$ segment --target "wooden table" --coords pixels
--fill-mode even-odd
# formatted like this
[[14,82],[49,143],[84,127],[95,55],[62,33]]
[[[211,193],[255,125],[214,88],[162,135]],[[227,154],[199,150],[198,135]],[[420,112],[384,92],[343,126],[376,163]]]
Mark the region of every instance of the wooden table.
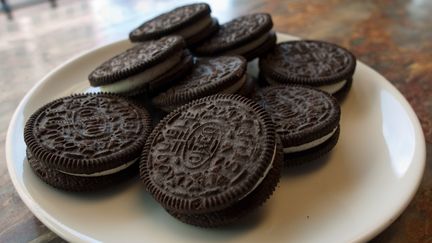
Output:
[[[410,205],[396,221],[373,241],[380,242],[432,242],[432,59],[432,1],[422,0],[369,1],[315,0],[306,1],[260,0],[234,0],[228,1],[214,0],[210,2],[214,14],[222,23],[238,15],[262,11],[272,13],[275,30],[306,38],[326,40],[337,43],[352,50],[358,58],[372,67],[382,74],[396,86],[410,102],[420,119],[427,140],[427,164],[425,174],[418,191]],[[33,240],[37,242],[59,242],[63,241],[37,220],[21,201],[13,187],[7,172],[4,153],[4,145],[8,122],[19,101],[36,82],[52,69],[80,52],[127,37],[130,30],[138,25],[144,20],[186,2],[182,0],[156,1],[158,0],[77,1],[58,1],[58,9],[52,9],[47,5],[38,5],[14,11],[14,21],[7,21],[5,15],[0,15],[0,85],[1,89],[0,104],[0,150],[3,161],[0,166],[0,242],[25,242]]]

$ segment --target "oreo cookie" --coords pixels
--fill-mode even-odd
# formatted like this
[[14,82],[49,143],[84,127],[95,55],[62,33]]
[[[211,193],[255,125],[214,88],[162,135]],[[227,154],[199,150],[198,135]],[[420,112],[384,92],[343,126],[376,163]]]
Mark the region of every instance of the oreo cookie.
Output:
[[179,36],[168,36],[158,40],[148,41],[138,44],[131,48],[103,63],[90,73],[89,78],[90,85],[96,87],[100,87],[102,91],[122,94],[130,96],[140,94],[152,95],[165,89],[189,72],[193,64],[193,60],[191,55],[185,48],[185,44],[183,38]]
[[166,91],[153,98],[153,104],[165,111],[169,112],[180,106],[185,104],[193,100],[214,94],[219,93],[231,94],[236,92],[242,88],[246,83],[247,79],[246,68],[246,60],[240,56],[219,56],[221,57],[209,58],[202,58],[196,59],[192,72]]
[[179,7],[145,22],[130,33],[129,37],[132,42],[139,42],[156,39],[169,35],[178,35],[184,38],[188,46],[191,46],[200,42],[218,30],[219,26],[217,19],[210,16],[211,10],[209,5],[205,3],[197,3]]
[[166,116],[155,128],[147,141],[142,154],[140,164],[140,176],[149,193],[172,215],[182,221],[193,225],[205,227],[215,227],[234,222],[242,216],[255,209],[267,200],[274,190],[279,180],[283,162],[280,145],[277,140],[273,122],[265,110],[253,101],[238,95],[227,95],[219,94],[194,101],[177,109]]
[[24,139],[27,146],[27,153],[29,164],[36,174],[45,182],[57,188],[72,191],[88,191],[106,188],[138,173],[138,167],[136,162],[140,155],[146,139],[150,132],[151,119],[147,111],[125,99],[111,94],[99,93],[97,94],[79,94],[66,97],[55,100],[38,109],[27,121],[24,132]]
[[346,49],[331,43],[321,41],[307,40],[301,40],[297,41],[291,41],[280,43],[266,55],[259,59],[260,77],[269,84],[273,85],[278,84],[296,84],[312,86],[325,91],[341,99],[345,96],[351,87],[352,79],[356,65],[356,59],[354,55]]
[[276,42],[276,34],[271,30],[273,26],[272,20],[270,15],[265,13],[257,13],[239,17],[228,22],[220,26],[220,29],[208,39],[192,49],[192,51],[198,56],[207,56],[230,55],[240,55],[244,57],[249,61],[264,54],[272,48],[273,48]]
[[276,85],[261,89],[253,98],[271,115],[276,127],[276,132],[281,140],[286,164],[291,165],[299,164],[316,159],[328,152],[336,145],[339,135],[340,107],[336,99],[327,93],[320,90],[304,86],[280,85]]

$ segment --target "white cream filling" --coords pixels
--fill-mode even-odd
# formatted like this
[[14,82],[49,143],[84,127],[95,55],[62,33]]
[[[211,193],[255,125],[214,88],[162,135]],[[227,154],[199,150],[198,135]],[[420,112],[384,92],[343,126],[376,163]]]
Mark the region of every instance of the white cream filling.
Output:
[[209,16],[208,16],[204,19],[199,21],[191,26],[187,27],[173,33],[175,35],[179,35],[185,38],[186,39],[194,35],[203,30],[212,23],[213,19]]
[[224,53],[225,54],[231,54],[240,55],[248,52],[254,49],[264,43],[267,39],[269,35],[269,33],[266,33],[260,37],[250,42],[235,49],[230,50]]
[[114,83],[109,84],[100,86],[101,91],[107,92],[120,93],[131,91],[152,80],[160,76],[169,70],[181,61],[182,55],[182,50],[173,55],[165,61],[154,66],[138,74],[134,75],[122,80],[117,81]]
[[319,145],[323,143],[329,139],[336,131],[338,127],[335,127],[331,132],[327,134],[322,137],[307,143],[301,145],[288,147],[284,148],[283,151],[285,153],[290,153],[303,151],[314,147]]
[[327,85],[323,85],[318,87],[319,89],[331,94],[333,94],[340,90],[345,86],[346,82],[346,80],[341,80],[343,81],[339,81],[339,82]]
[[241,200],[251,193],[260,185],[267,175],[272,167],[276,156],[276,153],[277,145],[275,144],[273,152],[273,155],[271,161],[268,165],[262,176],[257,182],[254,186],[253,188],[240,198],[237,200],[239,201]]
[[[317,88],[331,94],[333,94],[342,89],[346,83],[346,80],[342,80],[340,81],[332,84],[317,86],[315,87]],[[266,76],[265,79],[268,83],[272,85],[276,85],[281,84],[281,83],[274,80]]]
[[135,159],[131,161],[114,168],[107,170],[93,173],[89,174],[84,174],[65,172],[66,171],[56,170],[64,174],[75,176],[84,177],[96,177],[108,175],[116,173],[121,171],[127,168],[136,162],[139,159]]
[[[247,79],[246,73],[245,75],[232,85],[225,89],[219,92],[219,93],[226,94],[233,94],[239,90],[245,83]],[[178,105],[165,106],[159,107],[166,112],[170,112],[174,110],[176,108],[184,104],[176,104]]]

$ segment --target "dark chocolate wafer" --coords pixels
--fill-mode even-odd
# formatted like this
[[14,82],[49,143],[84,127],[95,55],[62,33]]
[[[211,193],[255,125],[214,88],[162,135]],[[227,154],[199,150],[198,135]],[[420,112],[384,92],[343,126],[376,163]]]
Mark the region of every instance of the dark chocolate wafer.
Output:
[[[47,174],[54,175],[53,171],[75,177],[77,181],[81,179],[87,180],[91,177],[103,177],[109,175],[114,178],[123,177],[114,175],[132,166],[138,157],[150,131],[151,121],[147,111],[125,99],[115,95],[101,93],[97,94],[79,94],[66,97],[55,100],[38,109],[27,121],[24,132],[24,139],[33,163],[40,162],[40,166],[32,165],[33,169],[37,167],[39,171],[44,168],[48,168]],[[64,182],[64,189],[81,191],[83,188],[66,188],[74,183]],[[95,189],[101,185],[94,185]],[[48,178],[43,175],[42,179]]]
[[303,40],[297,41],[290,41],[277,44],[275,48],[260,59],[259,63],[260,71],[260,76],[270,84],[296,84],[313,86],[329,93],[334,94],[341,90],[346,86],[349,86],[356,66],[356,59],[354,55],[346,49],[331,43],[321,41]]
[[135,29],[129,34],[129,37],[132,42],[139,42],[156,39],[169,35],[179,35],[183,37],[188,45],[192,45],[206,38],[214,32],[218,30],[219,26],[217,19],[210,17],[211,9],[207,3],[195,3],[178,7],[166,13],[159,15],[152,19],[145,22]]
[[[300,160],[302,156],[308,156],[314,152],[321,155],[323,151],[328,152],[336,143],[339,133],[340,108],[335,98],[328,94],[320,90],[308,87],[295,85],[278,85],[264,88],[257,92],[254,99],[268,111],[272,118],[276,126],[276,131],[280,138],[284,148],[285,158],[290,161],[295,160]],[[312,150],[320,145],[323,149]],[[322,145],[327,143],[330,147]]]
[[[234,204],[252,195],[263,181],[272,180],[269,174],[273,167],[275,173],[280,173],[277,163],[279,149],[277,145],[272,121],[266,112],[256,103],[246,98],[236,95],[215,95],[194,101],[177,109],[164,118],[153,131],[146,143],[141,159],[140,168],[141,178],[147,189],[164,208],[172,213],[206,216],[227,209]],[[264,196],[256,196],[262,200],[254,205],[259,205],[267,198],[270,193]],[[275,183],[268,183],[273,186],[266,187],[266,191],[273,191]],[[222,221],[216,221],[211,226],[218,226]],[[201,226],[210,226],[205,223]]]
[[89,74],[89,79],[91,86],[100,86],[102,91],[132,95],[139,93],[149,93],[156,92],[149,87],[164,87],[159,83],[163,82],[174,81],[190,70],[192,62],[191,56],[185,48],[185,44],[181,36],[169,36],[156,40],[148,41],[138,44],[106,61]]
[[272,20],[270,15],[265,13],[258,13],[242,16],[234,19],[220,26],[219,30],[213,35],[211,37],[195,47],[191,50],[198,56],[213,56],[231,54],[240,55],[244,56],[247,60],[251,60],[266,51],[275,44],[276,41],[274,33],[269,33],[273,26]]
[[246,82],[246,60],[240,56],[219,56],[221,57],[209,58],[201,58],[196,60],[191,73],[178,82],[173,86],[164,92],[153,98],[153,104],[167,111],[171,111],[176,108],[193,100],[218,93],[234,93],[240,89]]
[[190,73],[193,67],[194,63],[193,57],[188,51],[184,51],[180,63],[179,63],[160,76],[154,79],[150,82],[142,86],[138,89],[132,90],[124,94],[128,96],[139,96],[143,95],[148,97],[152,97],[166,90],[181,80],[182,78]]

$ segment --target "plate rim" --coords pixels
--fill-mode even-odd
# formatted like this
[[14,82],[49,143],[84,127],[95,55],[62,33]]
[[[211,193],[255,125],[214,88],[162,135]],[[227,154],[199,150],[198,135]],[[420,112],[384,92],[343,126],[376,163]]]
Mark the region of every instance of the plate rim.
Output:
[[[124,38],[110,43],[99,45],[86,51],[77,54],[62,63],[42,77],[25,95],[20,101],[13,114],[8,126],[5,143],[6,159],[6,163],[9,175],[13,185],[19,196],[30,211],[36,217],[51,230],[64,239],[72,241],[83,241],[94,242],[95,240],[82,234],[75,230],[70,229],[68,226],[64,225],[40,207],[26,191],[25,189],[20,187],[17,175],[14,168],[14,162],[11,143],[14,129],[17,125],[17,120],[20,112],[28,102],[35,92],[54,74],[65,67],[94,52],[103,48],[108,48],[112,46],[121,45],[121,43],[128,42],[128,39]],[[396,220],[408,206],[417,192],[423,177],[426,161],[426,146],[424,134],[417,116],[412,107],[400,91],[383,76],[371,67],[362,62],[357,59],[358,64],[362,64],[372,72],[380,76],[384,80],[382,83],[398,101],[406,112],[413,126],[415,137],[418,137],[419,141],[416,140],[415,152],[417,150],[419,155],[418,162],[420,166],[416,176],[416,180],[413,187],[405,201],[402,204],[390,217],[378,223],[377,227],[356,236],[351,241],[358,242],[368,241],[380,233]],[[283,32],[277,32],[277,35],[286,37],[292,39],[298,39],[300,38]]]

